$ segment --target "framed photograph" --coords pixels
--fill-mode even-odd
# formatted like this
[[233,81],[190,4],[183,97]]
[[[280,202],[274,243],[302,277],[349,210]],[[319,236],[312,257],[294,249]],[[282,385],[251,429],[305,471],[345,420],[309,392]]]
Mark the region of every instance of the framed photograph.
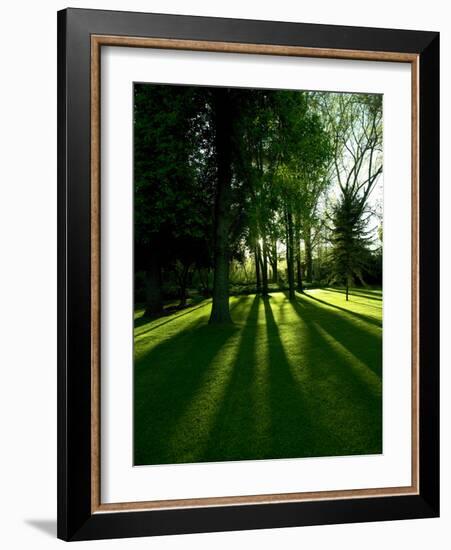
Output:
[[58,12],[58,186],[59,198],[58,537],[77,540],[432,517],[439,515],[439,297],[438,272],[439,128],[439,34],[429,32],[73,9]]

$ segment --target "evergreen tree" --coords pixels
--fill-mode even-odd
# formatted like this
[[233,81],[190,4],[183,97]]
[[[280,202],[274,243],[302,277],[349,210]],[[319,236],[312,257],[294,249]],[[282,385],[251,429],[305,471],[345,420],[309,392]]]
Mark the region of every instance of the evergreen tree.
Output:
[[332,272],[331,283],[344,282],[346,289],[346,300],[348,301],[349,291],[349,287],[354,281],[356,277],[363,283],[363,277],[362,273],[366,266],[368,255],[368,246],[371,242],[370,232],[367,229],[368,218],[363,217],[361,200],[352,195],[343,195],[342,199],[333,209],[332,216],[332,220],[334,228],[332,232],[331,241],[333,246],[332,253]]

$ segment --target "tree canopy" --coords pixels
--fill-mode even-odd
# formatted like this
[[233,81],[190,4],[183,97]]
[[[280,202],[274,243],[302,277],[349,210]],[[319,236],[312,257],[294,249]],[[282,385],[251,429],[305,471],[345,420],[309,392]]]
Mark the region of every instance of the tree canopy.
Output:
[[135,273],[144,275],[135,285],[145,302],[147,315],[160,315],[165,296],[178,297],[181,306],[186,305],[188,285],[212,297],[211,323],[230,322],[229,303],[230,289],[239,265],[245,281],[266,297],[272,284],[287,289],[290,299],[315,279],[348,284],[356,276],[362,283],[368,265],[363,262],[371,254],[372,232],[368,227],[371,194],[382,172],[382,99],[378,95],[135,84],[134,100]]

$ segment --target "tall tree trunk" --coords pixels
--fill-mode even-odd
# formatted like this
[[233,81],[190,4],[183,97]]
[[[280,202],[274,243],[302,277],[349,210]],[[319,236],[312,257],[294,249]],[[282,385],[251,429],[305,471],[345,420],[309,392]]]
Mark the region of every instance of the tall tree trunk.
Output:
[[306,275],[305,280],[312,283],[313,275],[313,265],[312,248],[311,231],[311,227],[307,227],[304,233],[305,251]]
[[256,273],[256,290],[258,294],[261,292],[261,283],[260,262],[260,258],[259,247],[258,242],[254,250],[255,271]]
[[179,278],[180,294],[180,298],[179,307],[182,308],[186,306],[187,300],[187,284],[190,267],[190,265],[184,265],[182,269],[182,272]]
[[289,289],[289,299],[291,300],[295,299],[295,293],[294,270],[294,246],[293,223],[293,216],[289,208],[287,208],[286,213],[286,222],[287,244],[287,270]]
[[146,271],[145,272],[145,283],[146,297],[145,316],[152,317],[160,315],[163,311],[162,282],[161,263],[160,256],[156,247],[151,247]]
[[202,267],[197,269],[200,285],[201,285],[202,293],[205,297],[210,295],[209,280],[209,268],[206,268],[205,279],[202,271],[203,271]]
[[272,277],[272,281],[273,283],[277,283],[278,279],[278,275],[277,248],[277,240],[275,239],[272,244],[272,259],[271,263]]
[[317,250],[317,260],[315,266],[315,268],[314,279],[319,280],[321,277],[321,273],[323,254],[323,244],[320,236],[320,238]]
[[214,276],[212,308],[209,323],[215,324],[232,322],[229,307],[229,241],[230,219],[231,187],[232,172],[231,168],[232,156],[232,108],[230,94],[230,90],[223,88],[215,88],[214,95],[215,139],[217,166],[217,184],[215,210]]
[[346,277],[346,301],[350,300],[349,299],[348,297],[349,295],[349,279],[350,278]]
[[297,280],[297,288],[299,292],[303,292],[302,272],[301,263],[301,249],[300,242],[297,238],[296,241],[296,258]]
[[266,239],[264,236],[263,238],[262,255],[261,259],[262,279],[262,295],[267,297],[268,293],[268,271],[267,248]]

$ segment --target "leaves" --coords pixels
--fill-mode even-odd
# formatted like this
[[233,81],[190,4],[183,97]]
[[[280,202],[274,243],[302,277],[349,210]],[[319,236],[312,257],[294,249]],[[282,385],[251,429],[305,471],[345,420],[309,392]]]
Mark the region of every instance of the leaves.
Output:
[[[232,162],[232,197],[230,207],[230,258],[244,259],[260,243],[287,243],[286,212],[292,214],[295,243],[307,235],[311,247],[315,247],[329,231],[334,253],[334,274],[341,277],[361,270],[361,259],[370,244],[367,223],[369,198],[382,173],[382,99],[380,95],[244,89],[230,88],[228,92],[233,108],[233,120],[231,124]],[[214,232],[214,209],[217,181],[217,162],[215,146],[214,89],[205,87],[144,84],[134,84],[134,199],[136,256],[138,263],[147,255],[149,248],[158,247],[163,266],[172,268],[179,263],[208,267],[212,265],[212,243]],[[338,190],[337,202],[329,207],[333,189]],[[329,209],[331,213],[327,228],[325,212]]]

